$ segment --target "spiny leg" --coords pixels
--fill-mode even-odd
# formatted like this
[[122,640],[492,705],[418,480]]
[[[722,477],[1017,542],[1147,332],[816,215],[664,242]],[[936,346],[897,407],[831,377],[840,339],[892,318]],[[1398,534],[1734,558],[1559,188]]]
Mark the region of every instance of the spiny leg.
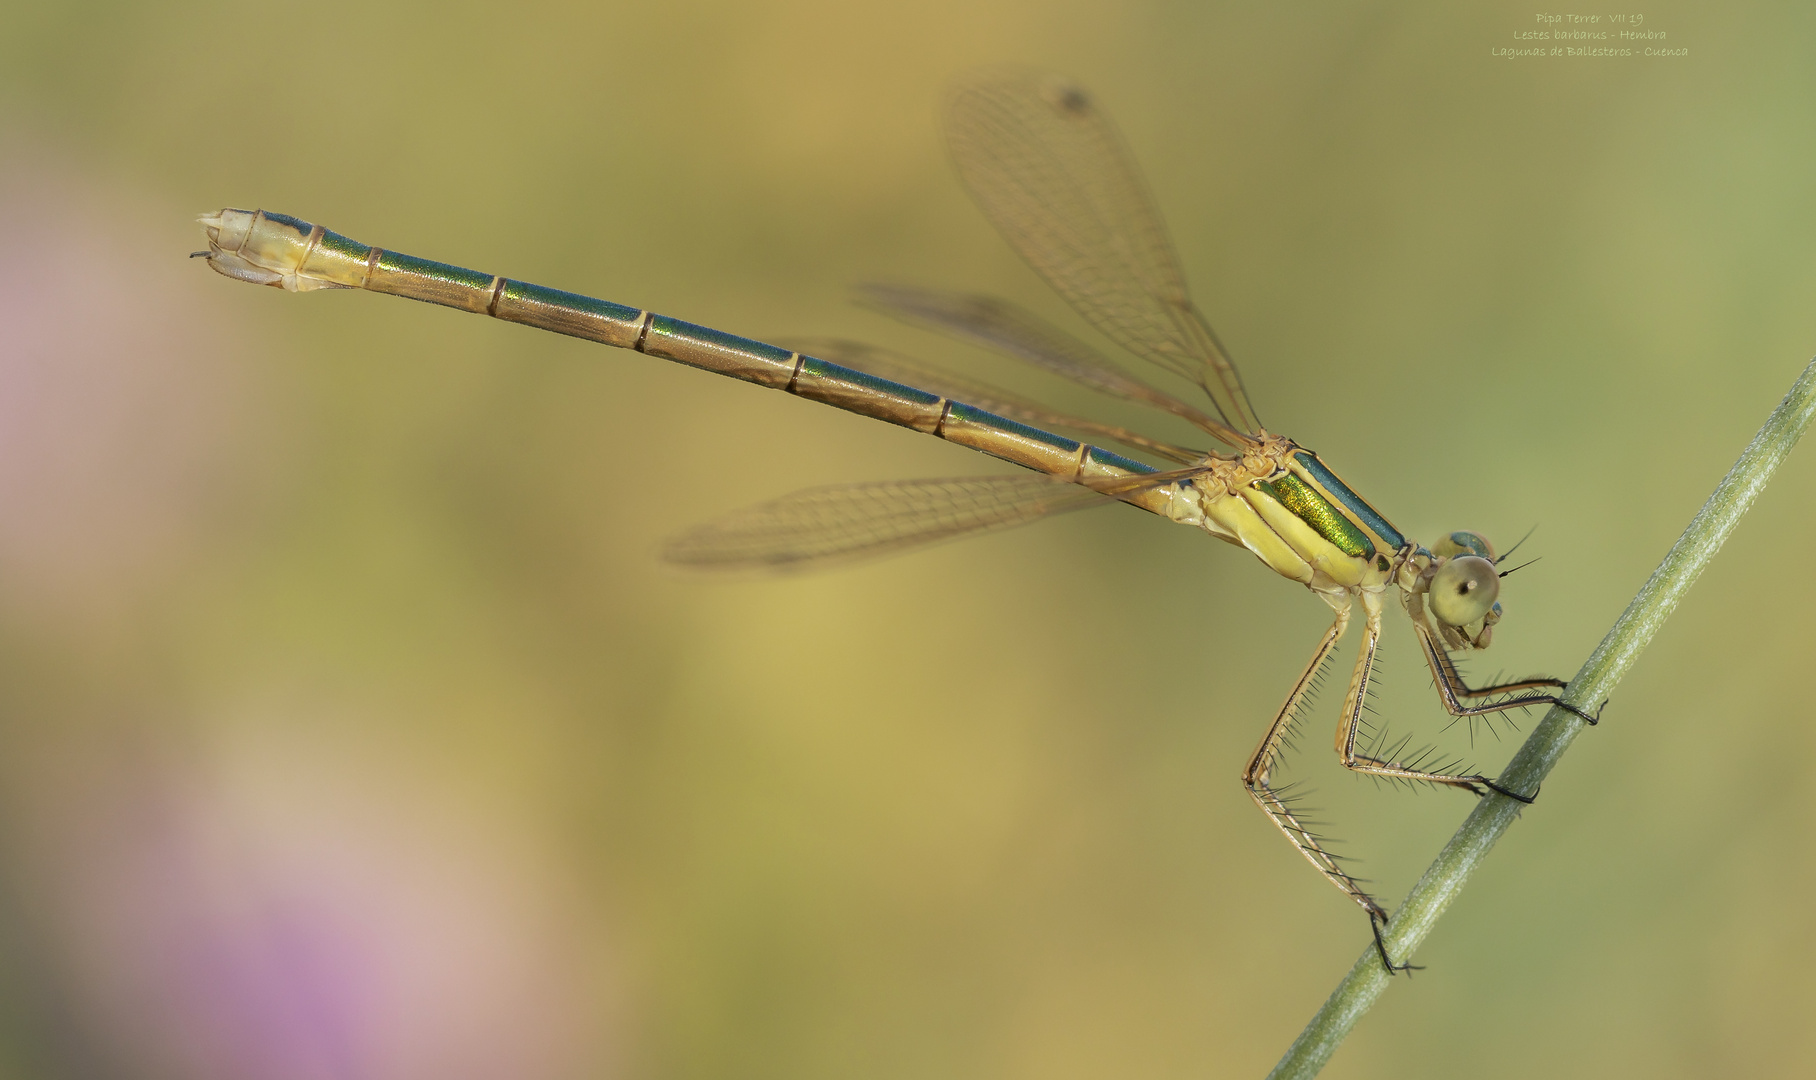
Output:
[[1341,867],[1340,862],[1296,816],[1281,790],[1270,785],[1270,777],[1299,712],[1315,685],[1321,669],[1343,635],[1350,619],[1350,601],[1347,594],[1318,594],[1337,611],[1335,620],[1325,634],[1250,758],[1242,774],[1243,785],[1268,817],[1328,880],[1367,912],[1372,921],[1385,923],[1388,914],[1362,887],[1358,881]]
[[[1522,802],[1532,801],[1508,790],[1483,775],[1438,772],[1357,751],[1356,743],[1380,640],[1381,612],[1378,593],[1361,592],[1365,616],[1363,636],[1336,736],[1336,749],[1344,767],[1361,773],[1395,779],[1436,783],[1459,787],[1481,796],[1484,787]],[[1388,920],[1385,912],[1371,901],[1365,908],[1371,916],[1371,930],[1380,959],[1390,975],[1402,971],[1420,970],[1417,965],[1393,962],[1380,930]]]
[[[1562,688],[1568,684],[1563,680],[1542,677],[1472,688],[1465,683],[1448,652],[1425,621],[1422,612],[1414,612],[1413,617],[1414,626],[1446,710],[1454,717],[1467,718],[1536,705],[1558,705],[1592,725],[1598,723],[1600,710],[1593,715],[1549,693],[1525,693],[1541,687]],[[1462,699],[1499,695],[1514,694],[1507,700],[1476,706],[1463,705]]]
[[1445,772],[1419,768],[1415,763],[1406,763],[1358,751],[1356,744],[1378,649],[1381,630],[1381,611],[1378,593],[1362,592],[1360,596],[1365,610],[1365,623],[1362,640],[1336,737],[1336,748],[1343,767],[1365,774],[1400,780],[1429,782],[1459,787],[1480,795],[1483,787],[1529,804],[1532,799],[1509,791],[1483,775]]

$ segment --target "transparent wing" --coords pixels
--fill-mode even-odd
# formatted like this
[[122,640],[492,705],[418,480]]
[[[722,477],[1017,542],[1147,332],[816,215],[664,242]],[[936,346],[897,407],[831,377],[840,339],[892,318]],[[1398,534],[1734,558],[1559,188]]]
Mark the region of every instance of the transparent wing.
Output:
[[1140,403],[1179,416],[1230,446],[1242,449],[1254,442],[1205,413],[1134,376],[1090,346],[1027,311],[994,297],[929,290],[897,285],[867,284],[857,289],[862,302],[902,320],[931,327],[1006,354],[1106,394]]
[[1117,130],[1082,90],[1056,76],[994,72],[955,86],[946,103],[946,133],[950,151],[966,186],[1005,239],[1088,321],[1139,356],[1202,385],[1227,425],[1245,433],[1261,429],[1233,363],[1187,294],[1183,275],[1154,204]]
[[793,569],[882,554],[951,538],[1013,527],[1055,514],[1117,502],[1112,497],[1041,474],[908,481],[892,481],[813,488],[739,511],[668,541],[663,552],[666,561],[695,567],[718,569]]
[[969,404],[1006,417],[1038,426],[1069,428],[1120,443],[1181,464],[1202,460],[1205,452],[1170,444],[1123,428],[1060,413],[1020,395],[929,362],[862,343],[839,339],[795,339],[777,343],[799,352]]

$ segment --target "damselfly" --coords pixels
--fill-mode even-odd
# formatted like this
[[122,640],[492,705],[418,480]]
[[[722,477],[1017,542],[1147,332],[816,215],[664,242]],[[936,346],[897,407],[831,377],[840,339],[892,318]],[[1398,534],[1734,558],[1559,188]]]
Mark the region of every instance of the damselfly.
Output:
[[[1451,654],[1487,648],[1500,615],[1498,559],[1486,538],[1455,531],[1427,549],[1404,536],[1311,451],[1264,429],[1224,348],[1193,303],[1155,206],[1117,130],[1084,92],[1053,76],[991,74],[961,84],[948,96],[945,117],[949,149],[967,188],[1008,243],[1096,329],[1158,368],[1196,383],[1208,395],[1209,412],[1135,377],[1085,343],[1006,303],[983,297],[896,287],[869,287],[863,294],[875,308],[1016,357],[1095,389],[1181,417],[1227,449],[1211,454],[1054,411],[978,380],[877,349],[835,341],[804,354],[634,308],[373,248],[289,216],[229,209],[204,216],[210,266],[232,278],[289,289],[360,288],[436,303],[641,352],[778,389],[960,443],[1041,474],[846,485],[808,490],[733,515],[672,541],[665,554],[679,563],[714,567],[791,566],[889,551],[1121,500],[1247,549],[1271,570],[1308,587],[1335,615],[1241,773],[1255,802],[1320,872],[1367,913],[1378,945],[1388,913],[1303,824],[1286,792],[1272,781],[1283,749],[1316,678],[1361,604],[1364,633],[1336,730],[1341,764],[1355,772],[1531,801],[1482,774],[1446,770],[1362,740],[1363,713],[1375,664],[1385,593],[1397,588],[1447,712],[1464,718],[1559,701],[1560,680],[1539,677],[1472,688],[1460,677]],[[1170,464],[1164,469],[1044,430],[1053,426],[1100,438]]]

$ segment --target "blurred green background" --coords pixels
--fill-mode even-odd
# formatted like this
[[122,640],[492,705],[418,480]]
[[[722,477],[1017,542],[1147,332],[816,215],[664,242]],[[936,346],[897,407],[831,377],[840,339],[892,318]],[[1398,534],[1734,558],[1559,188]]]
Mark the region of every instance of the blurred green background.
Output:
[[[1469,526],[1545,558],[1507,584],[1507,617],[1477,675],[1574,670],[1816,348],[1816,12],[1782,5],[1652,6],[1637,12],[1687,58],[1497,60],[1535,13],[1514,5],[1372,4],[1320,9],[1169,3],[523,3],[11,4],[0,39],[0,1076],[164,1078],[1057,1078],[1259,1076],[1366,944],[1365,920],[1297,857],[1243,795],[1235,774],[1327,621],[1324,605],[1235,550],[1120,508],[825,574],[777,580],[686,576],[655,561],[660,539],[730,508],[814,484],[1004,469],[938,441],[646,358],[389,298],[247,289],[182,258],[202,241],[192,215],[227,205],[283,210],[381,246],[617,300],[760,338],[837,333],[965,363],[1070,408],[1139,417],[851,307],[847,286],[872,278],[995,292],[1079,328],[970,206],[942,156],[934,104],[955,73],[1010,62],[1072,73],[1119,119],[1149,176],[1202,305],[1240,362],[1264,420],[1319,452],[1413,537]],[[1393,989],[1331,1064],[1338,1077],[1775,1074],[1813,1056],[1811,609],[1816,454],[1802,451],[1417,957],[1429,970]],[[1385,790],[1343,774],[1327,750],[1336,694],[1324,696],[1293,768],[1384,899],[1397,901],[1469,808],[1465,795]],[[1448,730],[1402,619],[1387,641],[1381,715],[1496,770],[1519,736]]]

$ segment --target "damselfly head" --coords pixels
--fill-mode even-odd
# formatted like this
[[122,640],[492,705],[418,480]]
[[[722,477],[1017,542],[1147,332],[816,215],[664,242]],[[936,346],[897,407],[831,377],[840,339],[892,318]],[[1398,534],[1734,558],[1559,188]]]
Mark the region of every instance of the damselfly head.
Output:
[[1427,589],[1427,599],[1432,615],[1442,623],[1460,629],[1482,622],[1482,631],[1473,637],[1464,633],[1474,648],[1485,647],[1491,614],[1498,621],[1498,604],[1499,576],[1490,558],[1476,554],[1457,554],[1446,559],[1438,568]]

